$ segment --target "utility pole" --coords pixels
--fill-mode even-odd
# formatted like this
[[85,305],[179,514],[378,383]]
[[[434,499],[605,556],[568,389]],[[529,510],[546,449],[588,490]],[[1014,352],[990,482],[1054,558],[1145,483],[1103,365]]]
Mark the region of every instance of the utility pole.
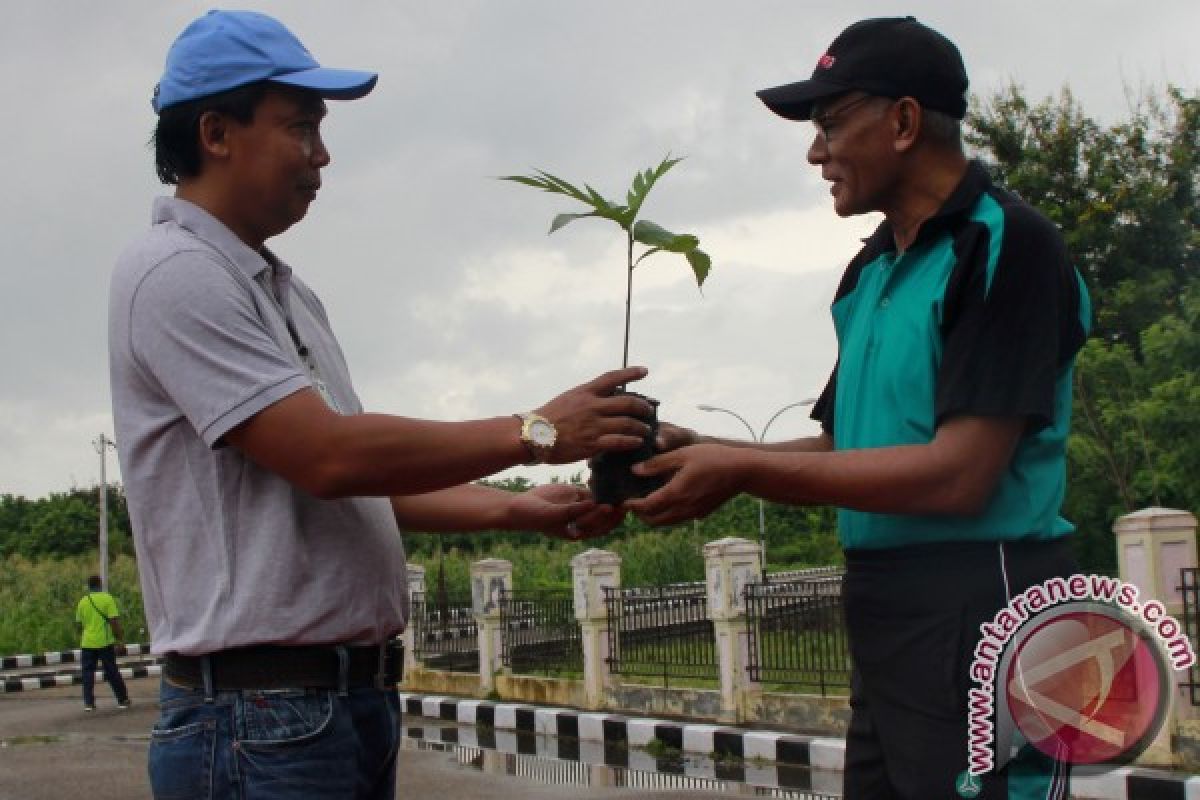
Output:
[[92,443],[100,457],[99,524],[99,560],[100,568],[99,572],[103,591],[108,591],[108,526],[107,503],[106,458],[107,448],[115,448],[115,442],[107,438],[103,432]]

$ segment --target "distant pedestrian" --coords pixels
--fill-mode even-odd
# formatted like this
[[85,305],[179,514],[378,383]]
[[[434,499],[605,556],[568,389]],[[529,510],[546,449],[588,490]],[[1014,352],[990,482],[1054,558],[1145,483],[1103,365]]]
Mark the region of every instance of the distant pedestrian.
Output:
[[122,640],[124,635],[116,602],[113,597],[103,590],[100,576],[93,575],[88,578],[88,593],[77,603],[76,620],[81,627],[81,663],[84,710],[90,712],[95,710],[94,675],[98,660],[102,666],[104,677],[111,687],[119,708],[126,709],[131,705],[127,689],[116,664],[115,643]]

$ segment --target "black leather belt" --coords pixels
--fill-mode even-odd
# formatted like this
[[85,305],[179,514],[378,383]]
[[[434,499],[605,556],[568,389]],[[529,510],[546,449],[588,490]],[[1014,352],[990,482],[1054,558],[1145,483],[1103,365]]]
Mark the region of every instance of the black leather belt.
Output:
[[[174,653],[166,653],[162,673],[168,682],[179,686],[215,690],[310,688],[328,689],[391,688],[403,678],[403,647],[398,641],[375,646],[256,646],[219,651],[203,656],[186,656]],[[211,677],[211,685],[205,686],[206,666]]]

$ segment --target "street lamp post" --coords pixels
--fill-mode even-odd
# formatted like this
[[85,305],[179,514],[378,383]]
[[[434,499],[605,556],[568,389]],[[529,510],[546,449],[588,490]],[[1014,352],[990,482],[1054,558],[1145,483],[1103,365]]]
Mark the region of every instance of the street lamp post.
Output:
[[[807,398],[786,405],[775,412],[769,419],[760,432],[756,433],[754,429],[746,419],[735,411],[726,408],[703,404],[697,406],[698,410],[709,412],[715,412],[724,413],[734,417],[744,425],[750,434],[752,440],[761,443],[765,441],[765,437],[770,427],[777,418],[785,412],[793,408],[811,405],[816,402],[816,398]],[[765,503],[762,498],[758,498],[758,535],[760,547],[760,572],[764,580],[766,576],[766,545]]]
[[100,577],[103,591],[108,591],[108,529],[107,506],[106,455],[108,447],[115,449],[115,442],[108,438],[103,432],[91,443],[100,456],[99,532],[99,547]]

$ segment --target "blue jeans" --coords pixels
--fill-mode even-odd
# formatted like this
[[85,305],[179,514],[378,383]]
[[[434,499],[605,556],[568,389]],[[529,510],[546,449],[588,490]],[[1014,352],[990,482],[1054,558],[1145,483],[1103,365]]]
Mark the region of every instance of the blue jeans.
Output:
[[400,706],[396,689],[352,689],[342,696],[335,690],[300,689],[217,691],[212,702],[205,702],[203,689],[179,688],[163,680],[160,688],[161,717],[152,732],[149,753],[149,776],[155,800],[217,800],[276,800],[282,798],[318,798],[322,800],[393,800],[400,727]]
[[102,666],[104,678],[109,684],[117,701],[122,704],[128,700],[128,692],[116,662],[114,646],[110,645],[102,648],[81,648],[81,676],[83,701],[86,706],[95,706],[94,687],[95,671],[98,661]]

